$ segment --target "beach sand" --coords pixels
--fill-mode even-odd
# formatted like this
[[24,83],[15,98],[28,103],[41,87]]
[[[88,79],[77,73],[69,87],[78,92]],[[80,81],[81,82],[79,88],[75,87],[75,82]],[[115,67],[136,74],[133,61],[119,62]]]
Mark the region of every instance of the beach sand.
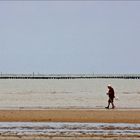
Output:
[[1,109],[0,112],[0,121],[3,122],[85,122],[112,123],[140,123],[140,109]]

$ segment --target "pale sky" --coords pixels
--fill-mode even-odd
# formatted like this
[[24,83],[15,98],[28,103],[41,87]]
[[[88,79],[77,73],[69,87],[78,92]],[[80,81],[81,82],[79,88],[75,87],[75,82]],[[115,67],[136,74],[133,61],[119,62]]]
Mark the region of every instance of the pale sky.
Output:
[[47,73],[45,74],[54,73],[140,73],[140,1],[99,1],[47,1],[9,1],[5,2],[0,0],[0,72],[7,73]]

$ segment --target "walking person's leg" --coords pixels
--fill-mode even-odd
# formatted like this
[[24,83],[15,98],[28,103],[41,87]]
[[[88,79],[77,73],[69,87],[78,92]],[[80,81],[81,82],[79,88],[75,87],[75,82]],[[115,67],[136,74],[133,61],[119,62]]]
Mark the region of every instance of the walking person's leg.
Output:
[[111,102],[109,98],[108,102],[108,106],[104,108],[110,109],[109,108]]
[[116,108],[115,107],[114,102],[114,98],[110,98],[110,102],[112,106],[112,109]]

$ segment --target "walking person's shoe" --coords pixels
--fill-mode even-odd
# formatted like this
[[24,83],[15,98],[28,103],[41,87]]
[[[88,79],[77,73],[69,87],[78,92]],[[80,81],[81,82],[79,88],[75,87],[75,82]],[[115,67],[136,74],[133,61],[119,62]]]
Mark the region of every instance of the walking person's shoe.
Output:
[[115,106],[113,106],[112,109],[115,109]]
[[107,107],[104,108],[109,109],[108,105]]

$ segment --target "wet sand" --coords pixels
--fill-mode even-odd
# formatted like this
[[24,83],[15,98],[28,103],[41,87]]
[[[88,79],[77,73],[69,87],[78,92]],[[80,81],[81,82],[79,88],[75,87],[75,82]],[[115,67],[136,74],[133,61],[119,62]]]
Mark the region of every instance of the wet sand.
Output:
[[0,112],[0,121],[3,122],[87,122],[106,123],[140,123],[140,109],[1,109]]
[[109,136],[111,137],[104,137],[104,136],[102,137],[98,136],[92,137],[88,136],[90,137],[83,137],[85,136],[79,137],[62,137],[60,136],[56,137],[36,136],[18,136],[20,137],[16,136],[8,136],[6,137],[0,136],[0,140],[140,140],[140,138],[138,137],[133,137],[135,136],[129,137],[122,137],[124,136],[117,137],[113,136],[115,137]]

